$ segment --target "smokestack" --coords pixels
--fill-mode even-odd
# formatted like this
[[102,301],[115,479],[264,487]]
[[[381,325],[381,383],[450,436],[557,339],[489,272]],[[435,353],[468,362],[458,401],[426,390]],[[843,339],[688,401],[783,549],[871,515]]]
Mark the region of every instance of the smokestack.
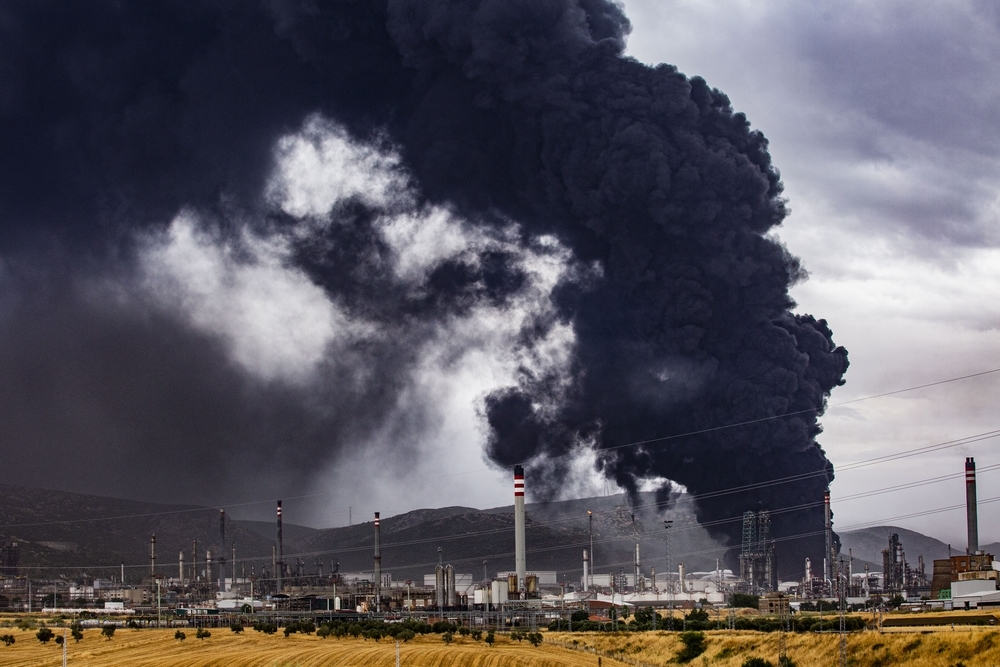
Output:
[[635,591],[639,591],[639,583],[641,571],[640,566],[640,548],[637,530],[635,520],[635,515],[633,511],[631,514],[635,552],[634,559],[633,587]]
[[220,549],[218,561],[219,563],[219,591],[224,593],[226,589],[225,558],[225,546],[226,542],[225,519],[225,510],[220,508],[219,522],[221,543],[220,541]]
[[184,555],[182,550],[179,553],[179,578],[178,576],[179,583],[183,584],[185,575],[184,568]]
[[588,584],[588,550],[584,548],[583,553],[583,591],[587,593],[589,589]]
[[375,512],[374,524],[375,536],[374,559],[374,576],[376,612],[380,612],[381,565],[380,540],[380,512]]
[[211,569],[212,563],[212,554],[211,550],[206,550],[206,582],[209,587],[212,579]]
[[282,591],[282,578],[284,565],[283,554],[282,519],[282,502],[278,499],[276,511],[277,531],[277,559],[275,563],[276,579],[276,585],[278,594]]
[[525,502],[524,471],[522,466],[518,465],[514,467],[514,509],[515,531],[515,567],[519,590],[523,590],[526,573],[525,532]]
[[824,492],[824,509],[825,529],[824,527],[825,541],[824,575],[825,581],[832,581],[832,566],[834,559],[832,533],[832,520],[831,515],[830,492],[828,488]]
[[678,567],[679,583],[681,593],[686,593],[686,586],[685,567],[683,562],[681,562]]
[[155,533],[151,535],[150,542],[150,576],[151,578],[155,576],[156,548],[155,549],[156,541]]
[[812,580],[811,563],[811,559],[807,557],[805,560],[805,577],[804,581],[808,584]]
[[974,457],[967,457],[965,464],[966,477],[967,509],[968,549],[970,554],[975,554],[979,552],[978,531],[977,503],[976,480],[976,471]]

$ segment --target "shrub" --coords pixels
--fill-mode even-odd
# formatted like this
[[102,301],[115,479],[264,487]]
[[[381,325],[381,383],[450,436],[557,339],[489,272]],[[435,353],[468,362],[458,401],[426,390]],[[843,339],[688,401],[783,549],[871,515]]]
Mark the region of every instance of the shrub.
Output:
[[482,640],[483,632],[481,629],[473,629],[470,633],[473,640],[478,641]]
[[236,634],[243,633],[244,629],[243,625],[239,623],[234,623],[230,625],[230,629],[232,633]]
[[0,636],[0,640],[7,646],[13,645],[16,641],[14,636],[9,634],[5,634]]
[[175,640],[184,641],[186,638],[186,634],[182,631],[180,630],[176,630],[174,636]]
[[450,632],[446,632],[442,634],[442,639],[446,645],[451,643],[453,639],[453,634]]
[[774,667],[771,662],[763,658],[756,656],[750,656],[742,663],[742,667]]
[[459,634],[464,637],[466,637],[470,635],[470,629],[467,627],[463,626],[458,629]]
[[543,641],[543,637],[541,633],[535,632],[533,633],[528,633],[526,637],[531,644],[536,647],[540,645]]
[[748,608],[759,609],[759,596],[745,594],[735,593],[731,595],[729,606],[737,608]]
[[46,627],[44,627],[37,631],[36,635],[35,635],[39,642],[44,644],[51,640],[54,636],[52,630]]
[[702,632],[690,631],[681,633],[680,639],[684,646],[678,653],[676,657],[677,661],[681,663],[689,662],[706,651],[705,635]]
[[489,646],[493,647],[492,646],[495,642],[495,636],[493,631],[489,631],[485,637],[485,641]]
[[204,628],[198,628],[195,636],[197,639],[202,640],[211,637],[211,632]]
[[114,635],[116,630],[116,626],[112,625],[104,625],[102,628],[102,635],[106,637],[107,640],[111,640]]
[[56,635],[58,636],[55,636],[55,640],[56,644],[61,646],[64,642],[65,640],[64,636],[60,635]]
[[413,630],[408,629],[404,629],[397,634],[397,638],[405,643],[414,638],[415,634]]

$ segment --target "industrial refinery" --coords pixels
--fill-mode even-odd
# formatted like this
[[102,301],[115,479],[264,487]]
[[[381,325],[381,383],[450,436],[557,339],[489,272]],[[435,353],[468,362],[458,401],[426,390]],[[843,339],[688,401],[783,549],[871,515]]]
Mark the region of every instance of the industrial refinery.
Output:
[[228,624],[236,618],[390,618],[461,619],[469,624],[538,626],[586,609],[588,617],[609,617],[613,609],[650,607],[664,611],[719,607],[729,604],[733,595],[757,596],[763,612],[786,613],[819,601],[873,608],[891,601],[932,609],[970,609],[1000,605],[998,562],[979,548],[975,460],[969,457],[965,463],[968,546],[965,552],[934,560],[930,574],[921,555],[912,563],[897,533],[890,534],[882,551],[882,567],[856,566],[853,553],[838,553],[831,519],[829,491],[824,494],[824,553],[805,560],[800,578],[781,577],[776,556],[781,541],[771,531],[771,514],[768,510],[744,511],[736,572],[717,562],[715,569],[692,571],[685,567],[684,553],[671,554],[672,520],[663,521],[663,553],[648,554],[649,561],[667,564],[660,570],[643,564],[635,512],[631,514],[634,557],[630,563],[600,561],[602,546],[593,541],[593,512],[588,511],[589,540],[580,551],[580,577],[531,567],[526,537],[525,476],[521,465],[513,468],[513,536],[514,571],[488,571],[486,560],[476,572],[465,558],[458,567],[437,547],[437,564],[420,578],[397,578],[392,575],[393,562],[383,562],[382,517],[374,512],[371,570],[350,572],[318,559],[308,565],[302,555],[286,555],[281,500],[275,506],[274,539],[270,562],[240,558],[234,541],[227,539],[227,513],[218,510],[218,539],[204,549],[193,539],[189,551],[159,554],[155,533],[149,536],[148,570],[140,582],[127,582],[124,563],[118,576],[77,581],[33,579],[24,575],[18,543],[8,543],[0,549],[0,594],[6,609],[29,611],[102,609],[102,613],[169,622]]

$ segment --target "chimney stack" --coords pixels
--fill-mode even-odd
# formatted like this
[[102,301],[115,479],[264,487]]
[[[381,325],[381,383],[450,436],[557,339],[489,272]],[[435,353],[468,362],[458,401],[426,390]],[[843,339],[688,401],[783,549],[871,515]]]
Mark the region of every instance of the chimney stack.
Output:
[[375,541],[374,562],[374,576],[376,612],[380,612],[381,567],[380,536],[380,513],[375,511],[374,518]]
[[967,457],[965,464],[966,477],[967,509],[968,547],[969,554],[975,554],[979,552],[978,531],[977,503],[976,480],[976,471],[974,457]]
[[152,579],[155,575],[156,549],[156,540],[155,533],[151,535],[150,542],[150,576]]
[[225,509],[220,509],[219,521],[221,542],[220,543],[221,548],[219,552],[218,563],[219,561],[219,592],[225,592],[226,588],[225,559],[226,532],[225,529]]
[[583,553],[583,591],[588,593],[588,550],[584,548]]
[[525,509],[524,486],[524,471],[522,466],[518,465],[514,467],[514,509],[515,531],[515,568],[518,581],[518,589],[523,591],[525,586],[526,568],[525,535]]
[[275,564],[277,593],[281,593],[282,589],[282,579],[284,566],[283,553],[282,520],[282,502],[278,499],[276,511],[277,531],[277,559]]
[[833,581],[832,566],[834,560],[832,530],[831,505],[830,502],[830,492],[828,488],[824,493],[825,541],[824,572],[824,579],[827,581]]
[[179,553],[179,578],[178,576],[179,583],[183,584],[185,576],[184,565],[184,554],[182,550]]

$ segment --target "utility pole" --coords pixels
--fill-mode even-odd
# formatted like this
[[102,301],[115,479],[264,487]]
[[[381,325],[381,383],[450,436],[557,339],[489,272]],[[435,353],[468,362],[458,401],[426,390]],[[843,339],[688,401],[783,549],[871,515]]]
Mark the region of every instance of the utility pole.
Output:
[[838,574],[839,620],[839,649],[840,667],[846,667],[847,663],[846,636],[846,595],[845,587],[843,583],[844,569],[844,561],[841,557]]

